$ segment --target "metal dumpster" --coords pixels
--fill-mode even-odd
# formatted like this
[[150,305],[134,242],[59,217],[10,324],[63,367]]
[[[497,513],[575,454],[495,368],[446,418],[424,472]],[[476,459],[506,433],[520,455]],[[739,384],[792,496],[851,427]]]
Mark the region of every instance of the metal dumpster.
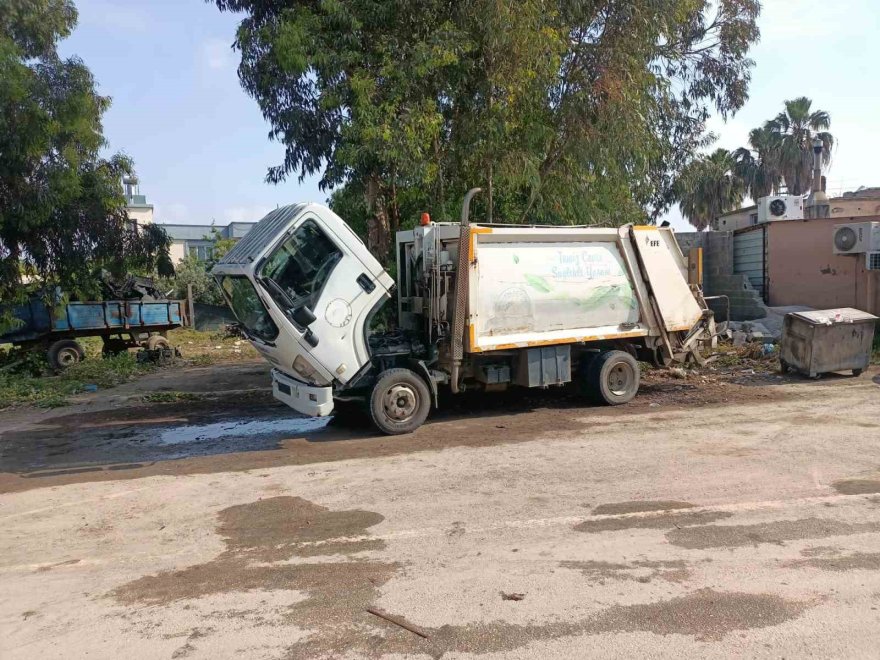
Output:
[[858,377],[869,364],[877,316],[852,308],[835,309],[788,313],[785,317],[780,350],[780,364],[783,372],[793,370],[817,379],[822,373],[849,370]]

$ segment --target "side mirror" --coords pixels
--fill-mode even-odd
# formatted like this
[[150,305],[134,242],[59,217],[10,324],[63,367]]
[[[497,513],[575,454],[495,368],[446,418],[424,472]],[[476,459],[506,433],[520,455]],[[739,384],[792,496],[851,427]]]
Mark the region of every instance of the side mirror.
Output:
[[293,320],[302,327],[307,327],[313,323],[316,319],[315,314],[307,307],[304,305],[295,310],[292,315]]

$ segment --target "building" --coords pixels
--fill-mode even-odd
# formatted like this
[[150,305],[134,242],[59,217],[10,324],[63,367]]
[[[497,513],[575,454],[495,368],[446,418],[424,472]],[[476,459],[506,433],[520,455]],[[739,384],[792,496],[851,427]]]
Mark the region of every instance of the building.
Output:
[[[209,260],[215,238],[238,240],[246,235],[256,222],[232,222],[225,226],[210,224],[171,224],[159,223],[172,240],[170,255],[175,264],[180,262],[189,254],[203,261]],[[127,213],[134,226],[141,226],[154,222],[154,208],[152,204],[147,203],[146,196],[139,193],[138,179],[134,176],[125,176],[123,182]]]
[[160,224],[172,240],[170,252],[173,263],[179,263],[188,255],[194,256],[201,261],[206,261],[212,258],[211,252],[215,238],[238,240],[246,235],[256,223],[242,222],[232,222],[225,226],[212,225]]
[[[704,275],[703,290],[707,296],[727,296],[732,320],[743,321],[761,318],[767,315],[767,307],[801,305],[819,309],[845,307],[854,307],[880,316],[880,271],[869,265],[870,253],[836,254],[834,247],[835,227],[842,224],[880,222],[880,214],[868,214],[766,222],[732,231],[691,232],[675,234],[685,254],[692,248],[702,248],[703,271]],[[724,319],[725,302],[713,301],[711,307]],[[839,200],[832,199],[832,213]]]
[[[880,215],[880,188],[873,187],[845,193],[829,200],[830,208],[830,217],[838,219],[842,222],[849,218]],[[718,231],[735,231],[759,224],[759,216],[757,204],[723,214],[714,220],[711,225],[712,229]]]
[[146,196],[139,194],[138,180],[136,176],[132,175],[123,177],[123,184],[126,203],[126,210],[130,220],[134,222],[136,226],[152,223],[153,219],[154,208],[152,204],[148,204],[146,200]]

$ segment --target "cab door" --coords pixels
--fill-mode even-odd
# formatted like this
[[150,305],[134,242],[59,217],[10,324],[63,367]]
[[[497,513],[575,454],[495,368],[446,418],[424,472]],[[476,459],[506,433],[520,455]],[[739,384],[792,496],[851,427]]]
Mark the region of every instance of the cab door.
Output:
[[283,308],[304,351],[340,382],[345,383],[369,361],[364,329],[370,313],[380,302],[389,298],[389,277],[383,272],[378,277],[358,253],[363,245],[335,215],[328,219],[309,210],[298,220],[259,268],[258,275],[274,300]]

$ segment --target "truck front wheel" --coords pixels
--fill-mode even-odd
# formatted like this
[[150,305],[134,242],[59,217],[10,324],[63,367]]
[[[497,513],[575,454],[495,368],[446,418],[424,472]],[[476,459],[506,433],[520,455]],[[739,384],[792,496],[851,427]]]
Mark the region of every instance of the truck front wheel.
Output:
[[593,398],[598,402],[610,405],[620,405],[628,402],[636,396],[639,387],[640,377],[640,371],[638,363],[628,352],[613,350],[602,353],[592,360],[589,366],[587,374],[587,386]]
[[410,433],[423,424],[430,411],[431,400],[427,384],[414,371],[404,368],[393,368],[381,373],[372,391],[370,399],[370,411],[372,420],[378,429],[386,434],[392,435]]

